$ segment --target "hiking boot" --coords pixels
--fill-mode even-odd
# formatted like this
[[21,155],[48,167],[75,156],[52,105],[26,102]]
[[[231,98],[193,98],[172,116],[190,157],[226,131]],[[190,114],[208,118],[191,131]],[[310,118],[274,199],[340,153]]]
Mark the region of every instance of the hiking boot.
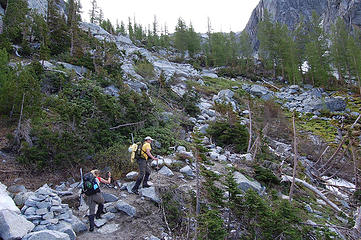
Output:
[[144,184],[144,182],[142,186],[144,188],[148,188],[152,186],[147,183]]
[[138,189],[132,188],[131,192],[137,195],[139,195],[139,193]]
[[98,209],[95,216],[97,218],[95,219],[100,219],[101,218],[101,214],[102,214],[106,213],[103,211],[104,205],[103,204],[99,204],[98,207]]
[[90,226],[89,229],[90,232],[93,232],[94,230],[95,223],[94,222],[94,215],[89,215],[88,217]]

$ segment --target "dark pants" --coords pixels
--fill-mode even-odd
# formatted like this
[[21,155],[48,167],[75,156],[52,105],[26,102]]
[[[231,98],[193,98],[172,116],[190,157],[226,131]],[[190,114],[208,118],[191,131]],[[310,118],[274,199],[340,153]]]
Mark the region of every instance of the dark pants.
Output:
[[142,181],[143,181],[143,186],[146,185],[149,178],[151,172],[149,167],[148,164],[147,160],[146,160],[143,158],[142,158],[137,159],[137,160],[139,167],[139,174],[135,184],[134,189],[138,189]]
[[89,207],[89,215],[94,215],[95,213],[95,208],[97,204],[99,205],[98,208],[99,210],[99,206],[103,205],[104,204],[104,200],[103,196],[101,192],[98,192],[98,193],[88,196],[86,196],[86,202]]

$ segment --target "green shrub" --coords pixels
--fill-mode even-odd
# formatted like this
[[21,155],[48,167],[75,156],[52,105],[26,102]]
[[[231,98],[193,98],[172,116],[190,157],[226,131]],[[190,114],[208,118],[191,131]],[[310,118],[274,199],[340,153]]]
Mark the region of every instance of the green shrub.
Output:
[[154,69],[153,65],[146,60],[140,60],[142,61],[138,61],[135,66],[135,71],[144,78],[149,79],[153,78],[154,76]]
[[131,154],[128,151],[129,144],[128,146],[121,142],[119,142],[106,149],[97,153],[94,158],[97,164],[97,168],[110,167],[114,178],[120,178],[125,176],[129,172],[138,168],[136,162],[132,163],[131,164],[130,157]]
[[246,127],[242,125],[237,122],[233,124],[231,124],[227,121],[217,121],[215,122],[210,124],[209,128],[207,129],[207,133],[214,139],[217,144],[218,145],[222,147],[230,146],[230,145],[234,146],[236,152],[245,152],[247,148],[248,140],[248,133]]
[[186,113],[192,117],[194,117],[198,116],[201,112],[197,104],[199,101],[199,97],[196,93],[192,93],[186,92],[188,93],[184,94],[181,100],[181,104],[184,108]]
[[274,185],[278,185],[280,182],[280,180],[274,175],[272,171],[266,168],[264,168],[260,166],[256,166],[254,167],[255,171],[255,179],[267,185],[274,184]]
[[225,237],[227,233],[224,227],[224,223],[220,215],[221,215],[219,211],[215,210],[203,209],[203,210],[199,217],[199,234],[198,239],[204,239],[221,240],[225,239]]
[[161,197],[164,208],[167,218],[167,220],[171,229],[175,229],[181,227],[183,217],[184,213],[183,213],[181,204],[180,203],[176,198],[174,194],[171,190],[169,190],[161,194]]

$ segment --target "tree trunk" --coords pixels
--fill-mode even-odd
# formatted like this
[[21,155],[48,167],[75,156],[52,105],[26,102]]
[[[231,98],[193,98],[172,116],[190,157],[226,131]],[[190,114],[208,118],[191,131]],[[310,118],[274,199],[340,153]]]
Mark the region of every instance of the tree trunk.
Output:
[[360,190],[360,184],[359,173],[358,168],[359,170],[359,164],[357,160],[358,160],[355,153],[355,150],[352,143],[351,144],[351,150],[353,162],[354,168],[355,185],[356,190]]
[[298,159],[297,144],[296,128],[295,123],[295,113],[293,113],[293,126],[294,144],[294,159],[293,176],[291,185],[289,195],[289,201],[292,201],[292,198],[294,190],[295,181],[297,170]]
[[23,93],[21,108],[20,115],[18,123],[18,126],[16,132],[15,139],[15,143],[16,145],[20,145],[20,135],[19,137],[21,127],[21,123],[23,114],[23,110],[25,95],[25,93]]
[[249,140],[248,144],[247,153],[249,153],[251,149],[252,141],[252,115],[250,107],[250,101],[248,101],[248,105],[249,117],[249,122],[250,120],[249,127]]

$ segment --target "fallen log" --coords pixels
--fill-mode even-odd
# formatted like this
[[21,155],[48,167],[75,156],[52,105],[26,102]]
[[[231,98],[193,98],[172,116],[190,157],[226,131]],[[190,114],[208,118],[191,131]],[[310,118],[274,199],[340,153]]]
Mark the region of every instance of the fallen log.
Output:
[[[302,184],[304,186],[309,189],[316,194],[330,206],[335,210],[338,212],[342,212],[343,213],[347,216],[347,214],[342,211],[336,204],[332,202],[320,191],[315,187],[308,183],[300,179],[296,178],[295,177],[295,182],[298,183]],[[282,175],[281,179],[284,181],[292,182],[293,178],[293,177],[285,175]]]

